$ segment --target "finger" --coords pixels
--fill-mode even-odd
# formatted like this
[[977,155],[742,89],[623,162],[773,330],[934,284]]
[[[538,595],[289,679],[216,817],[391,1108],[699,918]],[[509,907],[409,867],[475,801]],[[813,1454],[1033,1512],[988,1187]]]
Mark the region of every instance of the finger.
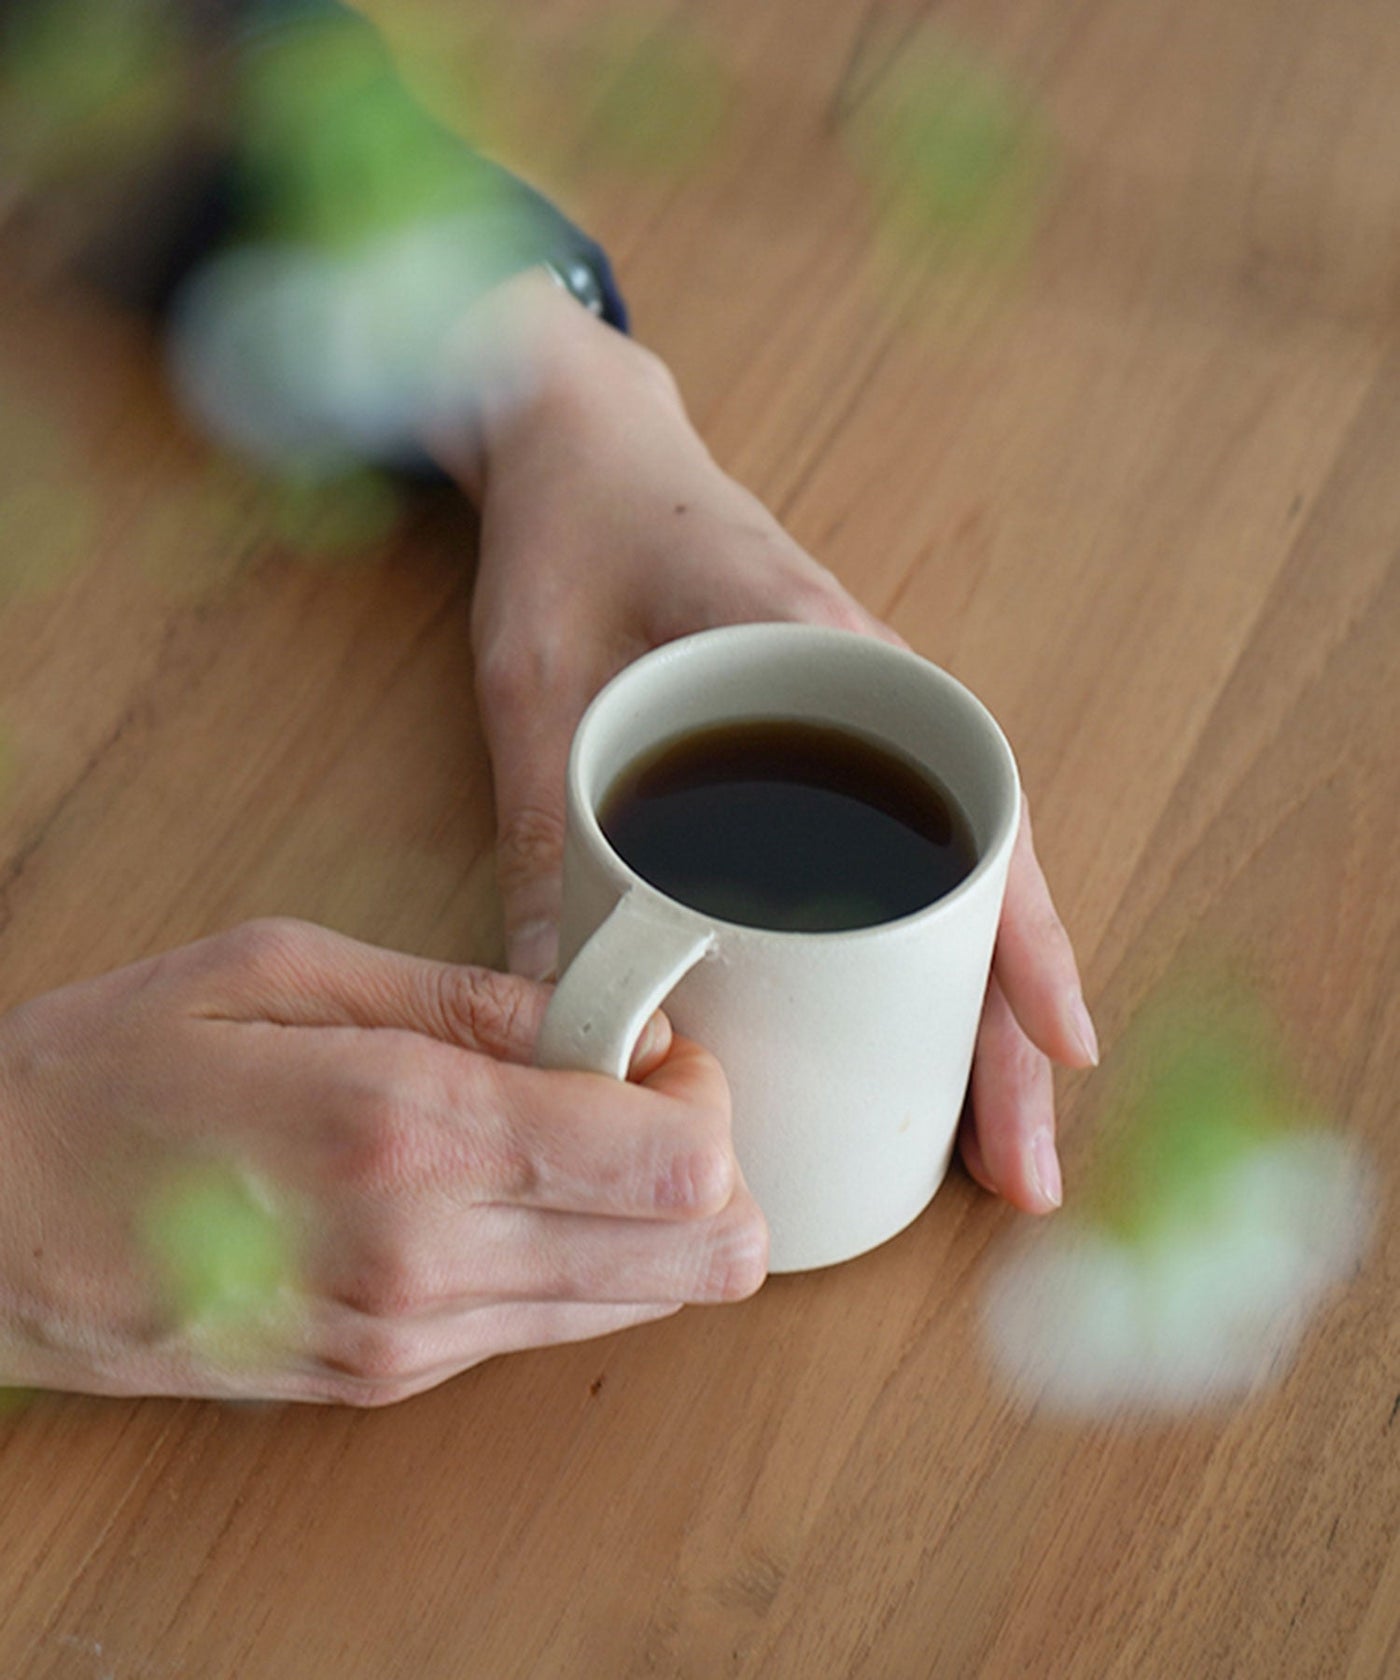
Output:
[[396,1281],[383,1295],[362,1286],[327,1287],[329,1298],[371,1316],[419,1322],[489,1304],[537,1301],[574,1301],[601,1304],[633,1304],[664,1300],[698,1304],[740,1301],[758,1291],[767,1276],[768,1236],[766,1222],[749,1192],[741,1185],[725,1208],[710,1220],[675,1222],[641,1219],[603,1218],[494,1204],[451,1216],[444,1207],[435,1217],[417,1216],[406,1239],[412,1250],[384,1275]]
[[[736,624],[771,621],[811,624],[870,637],[907,651],[909,645],[898,632],[859,603],[828,570],[802,551],[796,551],[800,570],[794,577],[790,541],[784,534],[779,537],[785,569],[739,575],[726,598],[716,581],[714,569],[701,575],[699,588],[690,601],[687,624]],[[668,602],[670,614],[684,613],[683,603]]]
[[980,1187],[994,1195],[999,1194],[998,1187],[991,1177],[983,1157],[977,1134],[976,1119],[969,1092],[969,1098],[965,1106],[958,1129],[958,1149],[965,1167],[969,1174]]
[[[188,949],[188,961],[203,982],[200,1014],[213,1018],[301,1027],[393,1028],[421,1034],[458,1048],[517,1063],[529,1063],[550,994],[547,989],[526,980],[479,967],[443,963],[377,948],[312,924],[288,919],[267,919],[248,923]],[[646,1066],[654,1065],[656,1035],[669,1036],[669,1030],[659,1023],[645,1045]]]
[[1060,1170],[1054,1143],[1053,1081],[1050,1063],[1022,1029],[996,979],[989,986],[973,1067],[971,1089],[974,1136],[964,1139],[964,1159],[973,1178],[1027,1212],[1045,1213],[1060,1205],[1062,1198]]
[[1084,999],[1071,942],[1055,908],[1034,849],[1027,807],[1023,800],[1019,830],[1012,855],[994,959],[994,972],[1016,1017],[1033,1043],[1044,1053],[1064,1065],[1082,1067],[1098,1064],[1097,1038]]
[[727,1132],[730,1109],[730,1095],[727,1080],[720,1063],[712,1054],[694,1041],[673,1033],[666,1058],[648,1074],[643,1083],[647,1090],[676,1103],[695,1106],[708,1113],[722,1115]]
[[741,1180],[732,1145],[728,1089],[718,1062],[698,1046],[677,1036],[664,1062],[640,1085],[623,1085],[603,1075],[509,1067],[489,1074],[495,1095],[496,1141],[475,1167],[485,1184],[474,1200],[615,1218],[682,1221],[710,1219],[728,1205]]
[[[233,1135],[250,1134],[257,1167],[316,1199],[326,1213],[316,1243],[318,1276],[336,1276],[336,1292],[366,1298],[441,1295],[442,1279],[419,1270],[424,1245],[411,1239],[491,1203],[595,1216],[686,1222],[711,1219],[731,1202],[741,1178],[732,1147],[728,1095],[717,1062],[683,1040],[645,1085],[623,1083],[599,1074],[547,1071],[470,1056],[417,1035],[391,1032],[287,1032],[264,1023],[220,1023],[224,1033],[262,1035],[238,1098],[239,1113],[228,1116]],[[268,1127],[263,1114],[295,1116],[293,1124]]]
[[885,642],[892,646],[908,651],[910,645],[893,627],[855,602],[859,619],[852,627],[862,634]]
[[592,1339],[671,1317],[680,1311],[680,1303],[609,1305],[567,1302],[537,1302],[491,1305],[423,1324],[387,1323],[334,1307],[327,1310],[315,1332],[302,1370],[274,1385],[280,1397],[361,1405],[385,1405],[422,1393],[489,1359],[511,1353]]
[[797,595],[785,605],[779,616],[792,622],[807,623],[839,629],[885,642],[900,649],[908,649],[908,644],[892,627],[874,615],[846,591],[833,575],[812,561],[820,580],[815,588]]
[[565,821],[566,764],[573,733],[593,689],[580,677],[546,669],[530,674],[517,663],[484,665],[478,677],[482,722],[492,763],[497,816],[497,874],[505,926],[507,967],[531,979],[544,979],[556,971]]

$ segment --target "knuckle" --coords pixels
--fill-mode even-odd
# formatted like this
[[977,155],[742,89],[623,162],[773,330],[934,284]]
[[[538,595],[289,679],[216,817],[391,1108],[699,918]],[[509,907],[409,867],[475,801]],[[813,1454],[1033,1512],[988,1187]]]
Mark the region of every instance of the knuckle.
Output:
[[433,996],[429,1003],[446,1039],[466,1047],[493,1050],[516,1043],[520,1035],[526,1001],[522,985],[484,968],[443,965],[432,978]]
[[219,966],[252,980],[281,980],[303,968],[307,959],[310,934],[309,924],[290,918],[268,917],[249,920],[215,938],[212,953]]
[[404,1323],[435,1305],[432,1291],[422,1269],[402,1247],[387,1245],[377,1253],[363,1257],[336,1290],[335,1300],[359,1316],[351,1334],[353,1348],[385,1349],[396,1336],[401,1342],[406,1333]]
[[536,805],[517,806],[503,821],[497,843],[497,872],[500,885],[507,892],[555,868],[562,857],[564,847],[565,821],[562,811]]
[[752,1296],[764,1283],[768,1271],[769,1237],[766,1223],[756,1204],[747,1198],[747,1204],[736,1217],[727,1221],[710,1252],[703,1281],[704,1299],[720,1302],[736,1302]]
[[829,628],[862,634],[869,633],[870,623],[868,616],[858,603],[837,588],[819,590],[812,600],[811,620]]
[[415,1190],[431,1179],[434,1162],[431,1140],[403,1101],[387,1089],[373,1087],[353,1099],[354,1112],[340,1152],[340,1178],[362,1194],[391,1201]]
[[545,1171],[527,1137],[513,1125],[503,1124],[498,1126],[478,1125],[470,1142],[470,1156],[467,1171],[475,1190],[484,1198],[517,1205],[530,1205],[538,1200],[542,1191]]
[[324,1374],[313,1384],[311,1398],[324,1403],[347,1406],[362,1410],[381,1409],[411,1397],[421,1390],[421,1382],[402,1378],[365,1378],[345,1369],[334,1359],[322,1361],[321,1368]]
[[1028,1104],[1038,1102],[1042,1094],[1052,1089],[1053,1071],[1049,1058],[1021,1031],[1011,1063],[1010,1076],[1018,1095]]
[[370,1319],[359,1323],[341,1333],[335,1349],[323,1357],[322,1363],[333,1372],[352,1378],[357,1386],[365,1384],[388,1387],[405,1382],[415,1373],[418,1363],[412,1338],[402,1327],[382,1320]]
[[475,685],[480,706],[484,714],[508,716],[523,709],[528,702],[528,673],[523,662],[503,641],[498,641],[493,649],[478,656],[475,669]]
[[383,1071],[345,1099],[333,1157],[333,1177],[351,1194],[384,1207],[406,1206],[425,1194],[448,1193],[465,1204],[484,1200],[529,1201],[538,1192],[543,1170],[530,1141],[529,1130],[513,1123],[500,1091],[498,1065],[486,1057],[464,1058],[443,1081],[425,1080],[422,1069],[406,1058],[398,1060],[399,1073]]
[[568,638],[550,633],[547,620],[555,615],[550,609],[559,603],[540,602],[540,611],[546,622],[534,624],[526,636],[505,629],[492,636],[489,644],[478,656],[475,669],[475,684],[480,708],[488,718],[506,721],[537,709],[541,695],[551,693],[559,683],[569,656]]
[[1050,947],[1055,957],[1062,957],[1068,953],[1071,943],[1068,930],[1055,904],[1047,898],[1041,921],[1041,936],[1046,946]]
[[716,1140],[673,1154],[665,1162],[657,1179],[655,1198],[658,1209],[682,1217],[703,1218],[712,1217],[726,1207],[733,1195],[737,1181],[737,1165],[732,1149]]

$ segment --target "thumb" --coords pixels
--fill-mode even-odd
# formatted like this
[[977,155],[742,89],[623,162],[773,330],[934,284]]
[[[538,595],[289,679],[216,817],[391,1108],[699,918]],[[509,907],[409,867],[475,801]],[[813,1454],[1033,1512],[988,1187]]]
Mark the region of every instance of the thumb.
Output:
[[540,785],[513,802],[498,794],[497,875],[505,928],[506,966],[513,973],[536,981],[555,977],[557,970],[561,906],[564,823],[561,794],[556,807],[553,790]]
[[552,695],[540,684],[525,696],[513,685],[496,695],[483,685],[480,711],[492,762],[497,818],[496,868],[505,926],[507,966],[511,972],[537,981],[553,976],[557,964],[565,821],[567,762],[572,735],[589,696],[561,683]]
[[439,962],[382,949],[306,922],[275,918],[250,922],[189,949],[203,981],[196,1013],[207,1017],[306,1028],[347,1027],[406,1030],[501,1060],[529,1065],[551,989],[525,979],[480,967]]

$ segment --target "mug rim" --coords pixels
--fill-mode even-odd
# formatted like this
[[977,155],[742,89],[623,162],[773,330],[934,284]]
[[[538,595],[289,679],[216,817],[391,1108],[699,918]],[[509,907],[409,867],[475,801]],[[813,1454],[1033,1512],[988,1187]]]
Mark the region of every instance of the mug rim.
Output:
[[[1023,799],[1018,767],[1008,739],[987,706],[951,673],[920,655],[855,631],[786,621],[762,621],[709,628],[659,645],[622,668],[595,694],[576,726],[567,761],[566,786],[568,818],[581,822],[579,833],[602,858],[622,891],[637,891],[696,923],[723,929],[726,937],[792,941],[803,943],[862,940],[910,931],[946,913],[973,894],[1016,842]],[[617,697],[657,665],[675,664],[698,656],[699,645],[746,640],[757,642],[780,640],[860,646],[863,657],[896,662],[922,673],[930,672],[956,692],[959,703],[968,706],[988,729],[1010,783],[1011,818],[978,857],[973,869],[951,890],[900,917],[850,928],[823,930],[782,929],[736,922],[698,909],[658,888],[624,859],[605,834],[583,782],[587,736],[598,727],[597,718],[620,701]]]

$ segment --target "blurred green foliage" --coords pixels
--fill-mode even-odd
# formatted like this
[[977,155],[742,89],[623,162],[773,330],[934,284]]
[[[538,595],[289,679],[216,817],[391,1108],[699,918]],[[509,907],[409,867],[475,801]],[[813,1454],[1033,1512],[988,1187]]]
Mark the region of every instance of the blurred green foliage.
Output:
[[119,167],[132,155],[152,147],[171,131],[185,102],[188,84],[180,12],[155,0],[50,0],[45,4],[11,5],[0,18],[0,130],[10,164],[41,180],[77,166]]
[[388,475],[367,468],[346,473],[330,480],[303,480],[293,476],[284,477],[273,486],[268,504],[269,522],[273,534],[290,547],[296,556],[316,564],[363,559],[392,533],[401,511],[401,495]]
[[603,165],[647,176],[689,177],[712,152],[721,138],[733,97],[730,77],[702,36],[672,18],[658,27],[652,19],[619,15],[607,20],[581,57],[590,150]]
[[1207,984],[1194,994],[1175,997],[1147,1009],[1122,1050],[1104,1129],[1107,1135],[1087,1187],[1086,1212],[1116,1236],[1141,1243],[1181,1235],[1192,1226],[1234,1217],[1228,1200],[1238,1167],[1258,1148],[1309,1122],[1309,1117],[1283,1055],[1278,1032],[1261,1004],[1241,989],[1226,990]]
[[4,534],[0,549],[0,601],[45,593],[62,587],[89,557],[96,534],[96,518],[87,497],[72,494],[65,484],[52,479],[0,487],[0,529]]
[[408,93],[377,33],[357,16],[313,21],[278,32],[249,51],[242,67],[236,136],[239,155],[260,233],[312,243],[329,250],[352,250],[367,239],[432,217],[486,208],[476,176],[463,177],[454,139],[439,128]]
[[17,392],[0,392],[0,604],[60,588],[91,556],[97,537],[98,522],[93,496],[84,483],[71,441],[60,428],[43,419]]
[[[436,332],[437,310],[462,282],[453,247],[436,252],[445,278],[433,292],[433,248],[396,237],[470,212],[485,276],[508,271],[518,222],[490,174],[459,170],[458,133],[543,180],[602,172],[645,180],[690,178],[716,152],[738,107],[770,96],[765,82],[738,83],[709,21],[658,0],[621,0],[591,8],[531,8],[499,0],[407,0],[370,8],[393,46],[358,12],[293,18],[284,29],[253,33],[237,60],[231,133],[241,176],[239,204],[252,207],[245,236],[311,247],[333,259],[379,251],[385,259],[360,278],[369,303],[348,283],[270,358],[294,387],[298,346],[344,372],[346,344],[363,353],[361,394],[372,391],[375,368],[402,387]],[[1037,223],[1050,158],[1049,132],[1029,99],[973,48],[942,32],[920,27],[873,86],[839,120],[839,138],[866,179],[874,212],[874,253],[899,269],[1021,252]],[[191,17],[170,0],[36,0],[0,12],[0,146],[60,172],[75,162],[116,170],[139,148],[191,129],[210,141],[225,132],[218,88]],[[59,586],[85,561],[98,537],[98,511],[56,449],[38,471],[0,469],[0,600]],[[375,546],[395,524],[398,498],[388,479],[359,471],[312,489],[295,461],[264,510],[276,536],[310,559],[343,559]],[[178,549],[187,506],[152,524],[149,574],[179,590],[204,591],[207,568]],[[210,523],[237,537],[243,515],[225,499],[212,504]],[[222,368],[218,388],[239,395],[238,374]],[[431,91],[429,116],[409,86]],[[216,588],[231,569],[215,563],[209,576]],[[271,279],[271,303],[293,308]],[[250,305],[251,334],[268,324]],[[312,411],[328,392],[303,393]]]
[[215,1332],[257,1331],[286,1304],[295,1281],[292,1244],[285,1216],[276,1211],[247,1175],[228,1165],[210,1165],[186,1170],[163,1185],[147,1200],[138,1226],[144,1252],[155,1269],[171,1307],[184,1324]]
[[472,5],[445,14],[439,0],[412,0],[379,19],[390,34],[395,60],[412,91],[445,127],[492,155],[531,154],[530,84],[544,78],[537,29],[528,27],[531,14],[496,0],[472,0]]
[[963,45],[933,33],[901,54],[895,69],[851,112],[846,125],[852,152],[871,186],[880,238],[896,260],[941,263],[971,256],[981,261],[1020,254],[1034,232],[1052,157],[1049,134],[1033,104],[1005,75]]

